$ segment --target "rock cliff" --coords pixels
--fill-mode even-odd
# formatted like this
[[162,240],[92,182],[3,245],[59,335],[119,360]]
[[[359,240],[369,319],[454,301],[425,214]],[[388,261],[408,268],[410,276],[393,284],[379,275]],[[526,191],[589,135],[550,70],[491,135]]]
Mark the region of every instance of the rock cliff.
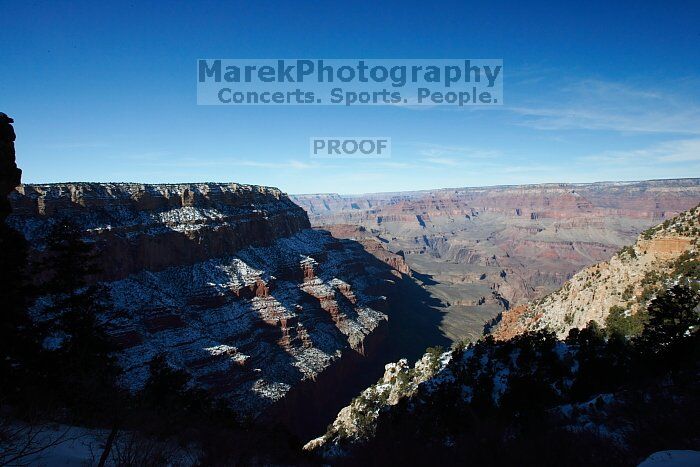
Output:
[[66,217],[83,229],[90,241],[96,242],[107,263],[101,279],[115,280],[144,269],[159,270],[175,265],[190,264],[224,255],[249,246],[268,246],[279,238],[290,236],[310,227],[304,212],[295,205],[279,189],[237,184],[204,184],[158,185],[95,183],[67,184],[22,185],[10,197],[15,214],[7,221],[31,242],[40,245],[52,224],[58,219]]
[[385,243],[381,238],[367,231],[364,227],[340,224],[327,226],[327,230],[336,238],[349,239],[356,241],[363,245],[364,249],[378,259],[389,265],[397,272],[410,276],[412,275],[410,268],[406,262],[404,253],[402,251],[392,252],[386,248]]
[[36,255],[40,255],[50,226],[59,219],[68,219],[80,227],[86,240],[95,244],[104,271],[96,278],[103,282],[113,305],[101,318],[120,349],[119,360],[124,369],[123,384],[134,391],[146,382],[148,360],[163,353],[170,365],[188,370],[195,384],[230,402],[238,410],[255,416],[264,413],[302,382],[315,380],[322,372],[341,363],[349,355],[366,355],[366,340],[387,325],[386,302],[383,293],[396,277],[389,265],[370,256],[358,243],[334,238],[328,232],[310,229],[306,214],[277,189],[245,185],[198,184],[164,185],[71,183],[51,185],[22,185],[10,196],[14,211],[7,221],[30,241]]
[[14,120],[0,111],[0,222],[3,222],[11,210],[11,208],[7,198],[14,188],[20,184],[21,178],[21,171],[17,166],[15,160],[15,151],[14,142],[16,138],[13,126]]
[[633,315],[644,309],[657,293],[670,283],[683,277],[684,270],[698,262],[698,243],[700,239],[700,207],[696,207],[643,232],[634,245],[623,248],[609,260],[584,269],[576,274],[557,291],[531,303],[502,313],[499,323],[492,333],[498,339],[507,339],[523,332],[547,328],[555,332],[560,337],[565,337],[571,328],[584,328],[591,319],[604,326],[611,309],[616,308]]
[[633,182],[613,182],[586,184],[553,184],[446,189],[416,192],[371,194],[347,196],[315,194],[294,196],[293,200],[307,211],[312,224],[331,230],[345,230],[348,224],[363,227],[366,236],[378,238],[386,251],[401,254],[417,279],[447,306],[442,329],[452,340],[475,339],[481,335],[483,323],[503,311],[542,297],[554,291],[581,269],[609,258],[623,246],[631,244],[640,232],[698,204],[700,200],[700,179],[680,179]]

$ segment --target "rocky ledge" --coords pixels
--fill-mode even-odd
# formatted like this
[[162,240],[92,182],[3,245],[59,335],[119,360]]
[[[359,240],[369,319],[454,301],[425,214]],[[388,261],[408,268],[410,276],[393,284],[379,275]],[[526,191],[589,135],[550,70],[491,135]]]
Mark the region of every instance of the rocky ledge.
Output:
[[6,198],[20,182],[21,178],[21,171],[17,166],[15,160],[15,149],[14,144],[16,137],[12,124],[15,121],[0,111],[0,221],[3,221],[10,211],[10,207]]
[[104,268],[104,279],[117,279],[142,269],[161,270],[170,266],[196,262],[223,255],[250,246],[270,245],[277,238],[291,235],[309,227],[308,219],[303,211],[297,207],[279,189],[239,184],[201,184],[157,185],[101,183],[67,183],[44,185],[22,185],[9,197],[15,214],[8,219],[9,224],[24,234],[30,242],[40,245],[51,225],[58,219],[67,218],[82,228],[91,241],[97,242],[104,257],[109,259],[109,265]]

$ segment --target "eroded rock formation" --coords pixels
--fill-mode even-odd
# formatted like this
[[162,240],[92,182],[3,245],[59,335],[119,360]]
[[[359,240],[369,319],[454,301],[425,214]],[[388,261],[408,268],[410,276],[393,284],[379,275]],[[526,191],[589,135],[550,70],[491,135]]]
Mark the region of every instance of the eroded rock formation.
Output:
[[14,212],[7,221],[30,241],[36,255],[40,255],[50,225],[64,217],[80,227],[86,240],[95,243],[103,270],[99,277],[110,294],[113,308],[100,317],[121,349],[119,359],[125,371],[122,382],[133,391],[141,387],[147,378],[149,360],[161,353],[171,365],[188,370],[196,384],[229,401],[238,410],[255,415],[262,414],[300,383],[315,380],[322,372],[342,362],[346,355],[365,356],[367,338],[386,326],[387,315],[376,305],[386,301],[375,285],[391,286],[392,267],[368,254],[359,243],[333,238],[328,232],[310,229],[306,214],[277,189],[245,185],[197,184],[169,185],[89,184],[23,185],[11,195]]
[[583,328],[591,321],[595,321],[603,327],[611,309],[616,308],[633,315],[644,309],[657,293],[680,277],[682,269],[697,262],[700,233],[700,208],[699,206],[642,233],[634,245],[622,249],[609,260],[584,269],[576,274],[557,291],[533,302],[502,313],[500,321],[491,334],[498,339],[505,340],[523,332],[547,328],[557,333],[558,337],[565,338],[571,328]]
[[406,275],[411,276],[411,272],[410,268],[406,262],[403,251],[392,252],[385,247],[381,239],[367,231],[364,227],[342,224],[326,226],[326,229],[336,238],[350,239],[361,243],[367,252],[389,265],[397,272]]
[[25,185],[10,196],[16,214],[8,221],[32,243],[41,243],[53,222],[64,217],[79,225],[90,239],[97,243],[108,265],[100,279],[115,280],[144,269],[155,271],[176,265],[189,264],[221,256],[246,247],[271,245],[276,239],[295,234],[310,226],[304,212],[295,205],[279,189],[237,184],[197,184],[163,185],[84,183],[78,184]]
[[347,225],[364,228],[363,237],[374,237],[385,251],[401,254],[417,279],[448,307],[442,328],[453,340],[474,339],[481,335],[483,323],[503,311],[542,297],[554,291],[581,269],[609,258],[623,246],[632,244],[638,233],[700,203],[700,179],[681,179],[638,182],[620,182],[585,184],[555,184],[447,189],[418,192],[388,193],[348,196],[315,194],[291,197],[309,213],[312,225],[327,229],[339,236],[359,236],[349,231]]
[[15,121],[0,111],[0,223],[4,221],[11,211],[11,207],[7,198],[8,196],[21,181],[21,170],[17,167],[16,162],[14,142],[16,137],[12,123]]
[[[318,454],[331,464],[348,465],[391,461],[425,464],[441,458],[443,463],[468,464],[481,452],[477,464],[509,465],[523,461],[521,451],[507,461],[495,460],[494,446],[501,447],[510,439],[517,440],[513,448],[544,432],[543,443],[536,446],[530,464],[542,461],[542,447],[551,442],[557,429],[584,439],[580,449],[572,450],[570,463],[579,461],[584,449],[600,449],[602,463],[609,463],[610,444],[588,442],[587,432],[609,439],[622,449],[644,452],[650,448],[646,436],[636,445],[637,435],[671,417],[683,424],[690,407],[697,406],[697,363],[691,351],[697,347],[697,315],[691,312],[698,307],[697,285],[700,272],[700,205],[643,232],[634,246],[626,247],[611,259],[579,272],[557,292],[535,302],[505,312],[493,335],[472,345],[456,347],[446,352],[432,347],[412,368],[405,359],[385,366],[385,375],[342,408],[323,436],[308,441],[303,449]],[[524,333],[547,328],[563,338],[571,328],[584,328],[591,319],[603,325],[612,306],[625,311],[625,320],[633,320],[636,313],[648,313],[649,325],[637,340],[606,339],[594,329],[572,334],[564,341],[547,332]],[[490,424],[496,420],[505,422],[499,429]],[[531,417],[523,432],[523,416]],[[636,456],[627,454],[622,463]],[[551,463],[562,464],[559,456]]]

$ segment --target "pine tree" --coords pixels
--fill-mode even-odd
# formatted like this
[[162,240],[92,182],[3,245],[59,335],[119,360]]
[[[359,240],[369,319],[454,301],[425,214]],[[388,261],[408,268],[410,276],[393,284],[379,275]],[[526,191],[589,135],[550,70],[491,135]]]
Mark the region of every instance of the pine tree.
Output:
[[636,346],[644,369],[648,372],[665,372],[688,367],[695,364],[700,356],[700,345],[698,345],[700,337],[700,308],[698,304],[700,300],[700,294],[687,285],[677,284],[654,299],[648,306],[649,321],[643,332],[637,340]]
[[42,271],[46,278],[41,286],[43,292],[51,297],[51,304],[45,311],[49,332],[53,338],[50,345],[57,368],[56,378],[64,403],[79,410],[88,406],[92,409],[104,406],[116,389],[115,379],[119,372],[113,353],[114,349],[98,317],[107,310],[107,293],[93,278],[99,271],[96,252],[91,245],[83,240],[81,230],[70,221],[59,221],[51,230],[47,242],[45,258],[41,263]]
[[700,311],[698,307],[700,300],[700,295],[689,287],[678,284],[661,294],[651,302],[648,308],[649,316],[649,324],[645,330],[647,334],[659,343],[669,343],[696,331],[700,323]]

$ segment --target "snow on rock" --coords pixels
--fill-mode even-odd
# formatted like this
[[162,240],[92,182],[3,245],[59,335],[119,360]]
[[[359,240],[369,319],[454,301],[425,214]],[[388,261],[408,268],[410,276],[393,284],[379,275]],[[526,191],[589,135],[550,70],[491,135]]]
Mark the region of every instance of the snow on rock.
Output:
[[359,243],[333,238],[328,232],[311,229],[305,212],[277,189],[235,184],[150,185],[107,183],[68,183],[45,185],[22,185],[10,196],[14,211],[8,222],[27,237],[39,256],[51,226],[59,219],[68,219],[84,231],[84,239],[95,244],[104,270],[98,278],[105,284],[113,305],[101,318],[120,349],[119,360],[124,370],[122,384],[134,391],[142,388],[148,377],[148,362],[161,353],[170,365],[188,371],[193,383],[230,402],[237,410],[256,415],[280,399],[297,383],[314,378],[348,352],[364,353],[364,340],[388,319],[385,314],[372,308],[379,300],[376,283],[385,283],[391,269],[368,254]]
[[[244,249],[234,256],[214,259],[191,265],[174,267],[158,272],[143,271],[107,284],[115,309],[105,319],[116,338],[127,336],[120,359],[125,370],[124,384],[135,390],[143,386],[148,375],[147,364],[156,355],[163,353],[170,364],[187,370],[194,378],[194,383],[235,403],[238,408],[255,414],[283,396],[295,383],[314,377],[339,358],[342,352],[352,349],[360,351],[365,337],[376,329],[388,317],[364,304],[370,298],[362,293],[368,279],[345,272],[342,265],[361,251],[326,250],[336,240],[321,231],[305,230],[289,238],[281,239],[269,247]],[[324,256],[323,269],[316,278],[304,280],[304,268],[309,262],[309,255]],[[338,289],[355,290],[349,283],[358,286],[354,304]]]

